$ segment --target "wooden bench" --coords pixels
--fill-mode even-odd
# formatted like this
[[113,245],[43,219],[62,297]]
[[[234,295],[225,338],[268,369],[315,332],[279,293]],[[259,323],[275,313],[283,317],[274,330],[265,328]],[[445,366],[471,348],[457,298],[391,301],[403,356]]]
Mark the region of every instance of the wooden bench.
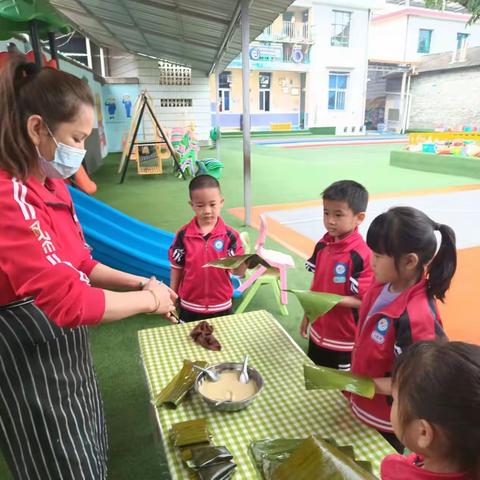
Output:
[[283,123],[271,123],[270,126],[271,130],[274,131],[291,131],[292,129],[292,123],[290,122],[285,122]]

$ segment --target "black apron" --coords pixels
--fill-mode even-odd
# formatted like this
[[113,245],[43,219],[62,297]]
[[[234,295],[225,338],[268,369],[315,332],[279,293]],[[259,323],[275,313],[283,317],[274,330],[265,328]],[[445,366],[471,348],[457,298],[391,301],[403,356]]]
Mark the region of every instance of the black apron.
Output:
[[93,367],[87,327],[58,328],[30,299],[0,307],[0,446],[15,479],[101,480],[107,478],[107,439],[102,402]]

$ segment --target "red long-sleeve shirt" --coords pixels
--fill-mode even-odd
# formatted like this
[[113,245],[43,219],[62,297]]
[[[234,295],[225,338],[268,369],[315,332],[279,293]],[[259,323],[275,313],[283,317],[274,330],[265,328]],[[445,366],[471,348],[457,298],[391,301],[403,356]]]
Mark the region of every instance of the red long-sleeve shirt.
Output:
[[73,203],[67,188],[62,180],[46,179],[45,184],[33,177],[23,182],[11,177],[7,172],[0,170],[0,306],[27,297],[33,297],[36,305],[59,327],[71,327],[98,323],[103,316],[105,308],[105,298],[103,290],[91,286],[88,276],[97,263],[91,256],[89,247],[85,244],[82,230],[74,211]]
[[397,454],[388,455],[382,462],[381,467],[381,480],[443,480],[473,480],[473,476],[466,472],[458,473],[445,473],[431,472],[424,469],[420,466],[423,462],[414,452],[405,456]]
[[[332,293],[344,296],[356,296],[361,299],[372,282],[374,275],[370,265],[371,252],[359,232],[356,230],[340,241],[335,242],[332,236],[327,233],[316,245],[313,255],[306,261],[305,266],[308,271],[315,272],[311,287],[311,291]],[[357,310],[337,305],[333,309],[314,321],[310,330],[310,339],[319,346],[331,350],[348,352],[353,350],[358,314]]]

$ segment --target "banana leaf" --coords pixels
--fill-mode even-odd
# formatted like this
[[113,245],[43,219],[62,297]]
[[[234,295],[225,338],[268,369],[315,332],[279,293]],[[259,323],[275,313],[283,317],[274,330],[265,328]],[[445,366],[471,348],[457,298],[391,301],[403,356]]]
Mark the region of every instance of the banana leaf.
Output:
[[201,469],[197,471],[197,473],[199,480],[228,480],[233,474],[236,467],[236,463],[229,461],[206,467]]
[[203,361],[198,361],[192,362],[188,360],[184,360],[183,366],[179,373],[173,377],[173,378],[161,392],[157,394],[154,400],[154,404],[158,407],[165,406],[172,408],[176,408],[185,397],[194,384],[198,372],[193,368],[193,364],[203,368],[207,367],[207,362]]
[[229,451],[225,446],[207,446],[203,447],[195,447],[190,450],[190,459],[186,462],[189,468],[197,470],[205,468],[205,467],[224,463],[233,459],[233,457]]
[[309,321],[313,322],[316,318],[325,314],[338,304],[342,300],[342,296],[334,294],[321,292],[313,292],[309,290],[286,290],[289,292],[294,294],[299,301]]
[[302,442],[293,453],[272,472],[271,480],[309,480],[313,479],[332,480],[372,480],[376,478],[373,475],[360,467],[356,462],[329,443],[312,436]]
[[375,384],[371,378],[365,377],[342,371],[320,366],[304,365],[304,372],[305,386],[307,390],[313,390],[317,389],[328,390],[344,390],[370,399],[374,397],[375,393]]
[[201,444],[210,442],[211,436],[208,429],[207,420],[203,418],[177,423],[172,425],[171,430],[171,438],[175,447],[184,447],[190,445]]
[[243,255],[231,256],[221,258],[208,263],[203,267],[212,267],[224,269],[229,269],[233,270],[237,268],[244,263],[246,263],[247,267],[251,269],[259,265],[262,265],[268,268],[270,265],[262,258],[256,254],[247,254]]
[[257,468],[266,480],[270,480],[274,470],[294,452],[305,439],[279,438],[281,439],[269,439],[253,442],[249,447]]
[[[281,438],[279,439],[269,439],[253,442],[250,446],[251,453],[258,470],[259,470],[265,480],[271,480],[273,473],[279,465],[286,461],[290,456],[306,439]],[[322,439],[322,441],[334,447],[351,459],[355,460],[357,464],[367,472],[371,474],[372,470],[370,462],[366,461],[357,461],[354,457],[354,450],[352,446],[339,446],[334,439],[329,438],[327,439]]]

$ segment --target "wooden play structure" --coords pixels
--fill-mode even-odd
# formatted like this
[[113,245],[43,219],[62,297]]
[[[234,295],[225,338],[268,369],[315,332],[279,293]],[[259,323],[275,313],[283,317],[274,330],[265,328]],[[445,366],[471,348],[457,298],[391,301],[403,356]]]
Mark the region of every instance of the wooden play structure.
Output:
[[[175,150],[165,130],[158,120],[152,107],[153,102],[147,91],[143,90],[139,96],[134,106],[131,125],[125,141],[118,171],[121,175],[120,183],[124,182],[129,161],[135,161],[137,166],[137,173],[141,175],[163,174],[162,160],[173,157],[174,165],[184,179],[185,178],[178,159],[178,154]],[[154,133],[148,139],[145,133],[144,114],[147,114],[153,127]],[[138,137],[141,124],[143,128],[142,140]]]

